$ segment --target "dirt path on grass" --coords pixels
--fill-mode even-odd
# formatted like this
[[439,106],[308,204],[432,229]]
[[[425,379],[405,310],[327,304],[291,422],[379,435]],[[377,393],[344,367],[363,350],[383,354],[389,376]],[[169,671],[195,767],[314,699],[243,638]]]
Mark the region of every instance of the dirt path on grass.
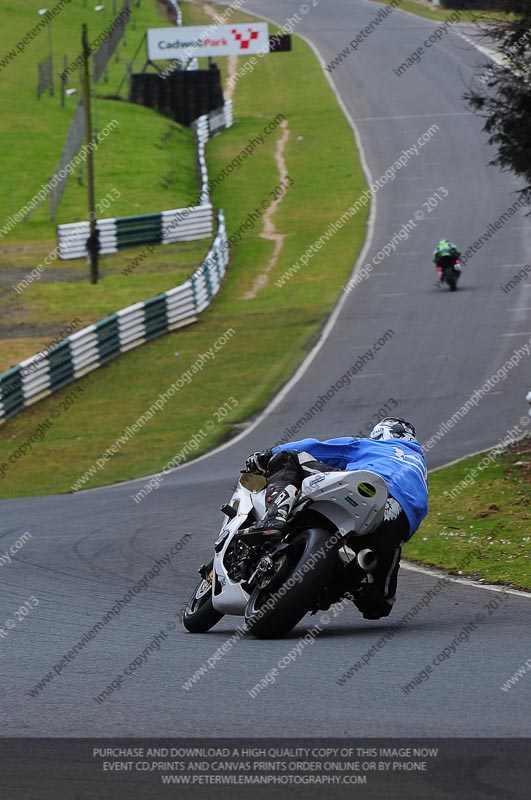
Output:
[[[252,299],[267,285],[269,274],[276,264],[284,242],[285,234],[280,234],[276,230],[273,218],[278,207],[284,196],[283,192],[278,198],[273,201],[263,215],[263,228],[260,237],[274,242],[273,252],[265,268],[256,278],[250,290],[243,295],[241,299]],[[275,152],[275,160],[277,164],[279,175],[279,182],[285,185],[288,174],[284,155],[286,146],[290,133],[287,120],[285,119],[280,122],[281,135],[276,145]]]
[[[232,99],[236,82],[232,80],[232,79],[236,72],[237,68],[237,55],[228,55],[227,68],[228,73],[225,87],[222,92],[226,101]],[[216,9],[208,3],[203,3],[202,10],[209,16],[215,20],[217,16]]]
[[233,96],[236,84],[232,79],[235,74],[237,70],[238,57],[235,55],[229,55],[228,58],[228,65],[227,63],[228,74],[224,91],[224,96],[226,100],[231,100]]
[[[267,284],[269,274],[276,264],[284,242],[285,235],[277,233],[273,218],[279,204],[283,197],[283,193],[279,198],[275,199],[263,215],[263,228],[259,236],[274,243],[273,252],[265,268],[256,278],[250,290],[243,295],[241,299],[253,299]],[[280,124],[282,131],[275,149],[275,160],[277,164],[279,176],[279,183],[285,183],[288,176],[284,155],[286,145],[289,135],[288,120],[283,120]],[[232,99],[236,82],[232,80],[237,68],[237,56],[228,56],[228,74],[224,91],[225,100]],[[216,10],[208,3],[202,3],[202,10],[212,18],[216,18]]]

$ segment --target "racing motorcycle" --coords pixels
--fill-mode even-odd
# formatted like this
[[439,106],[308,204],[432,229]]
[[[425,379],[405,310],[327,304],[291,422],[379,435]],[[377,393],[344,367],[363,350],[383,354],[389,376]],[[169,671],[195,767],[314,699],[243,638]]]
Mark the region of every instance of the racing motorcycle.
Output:
[[226,615],[244,616],[247,630],[258,638],[277,638],[285,635],[309,612],[315,613],[356,592],[376,565],[376,554],[358,544],[358,537],[373,532],[382,522],[388,494],[386,482],[373,472],[361,470],[319,473],[305,478],[288,520],[286,532],[274,541],[270,536],[247,530],[265,514],[266,480],[254,473],[242,472],[230,501],[220,508],[225,517],[214,545],[214,557],[198,569],[201,579],[194,591],[183,614],[183,626],[191,633],[205,633]]

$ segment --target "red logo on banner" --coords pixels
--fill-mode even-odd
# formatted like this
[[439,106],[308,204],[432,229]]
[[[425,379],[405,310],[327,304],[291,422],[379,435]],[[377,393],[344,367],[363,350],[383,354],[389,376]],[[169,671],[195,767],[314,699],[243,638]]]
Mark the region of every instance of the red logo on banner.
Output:
[[240,42],[240,50],[248,49],[249,43],[253,40],[257,39],[259,34],[258,31],[255,31],[248,27],[248,31],[249,35],[248,38],[244,38],[242,33],[239,33],[236,29],[232,29],[232,33],[236,41]]

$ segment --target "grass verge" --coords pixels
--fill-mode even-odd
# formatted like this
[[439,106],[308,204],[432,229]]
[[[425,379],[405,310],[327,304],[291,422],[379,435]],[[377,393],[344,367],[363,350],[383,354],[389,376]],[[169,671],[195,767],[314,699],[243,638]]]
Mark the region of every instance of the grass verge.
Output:
[[[404,549],[404,555],[408,560],[443,568],[455,574],[462,574],[488,583],[510,585],[516,588],[531,590],[531,439],[527,438],[509,448],[487,466],[478,467],[485,455],[477,455],[463,460],[456,464],[434,472],[430,476],[430,513],[418,532]],[[469,474],[473,468],[478,473],[474,480]]]
[[[451,18],[453,22],[456,9],[444,9],[440,7],[436,7],[422,0],[401,0],[399,7],[402,10],[416,15],[436,21],[444,21]],[[458,10],[460,22],[488,22],[500,17],[507,18],[507,15],[499,12],[484,10]],[[386,4],[388,0],[372,0],[378,4]]]

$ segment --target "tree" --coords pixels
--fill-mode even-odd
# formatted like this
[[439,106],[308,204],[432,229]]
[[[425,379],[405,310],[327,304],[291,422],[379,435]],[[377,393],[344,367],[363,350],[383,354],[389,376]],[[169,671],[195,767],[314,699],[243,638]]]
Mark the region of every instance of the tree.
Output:
[[505,0],[502,9],[508,13],[479,26],[479,35],[491,49],[496,50],[502,57],[503,64],[493,63],[483,76],[482,87],[470,89],[464,96],[472,110],[486,119],[483,130],[488,134],[488,143],[497,147],[497,156],[489,163],[505,170],[510,170],[524,179],[527,185],[521,190],[522,199],[531,203],[531,0]]

